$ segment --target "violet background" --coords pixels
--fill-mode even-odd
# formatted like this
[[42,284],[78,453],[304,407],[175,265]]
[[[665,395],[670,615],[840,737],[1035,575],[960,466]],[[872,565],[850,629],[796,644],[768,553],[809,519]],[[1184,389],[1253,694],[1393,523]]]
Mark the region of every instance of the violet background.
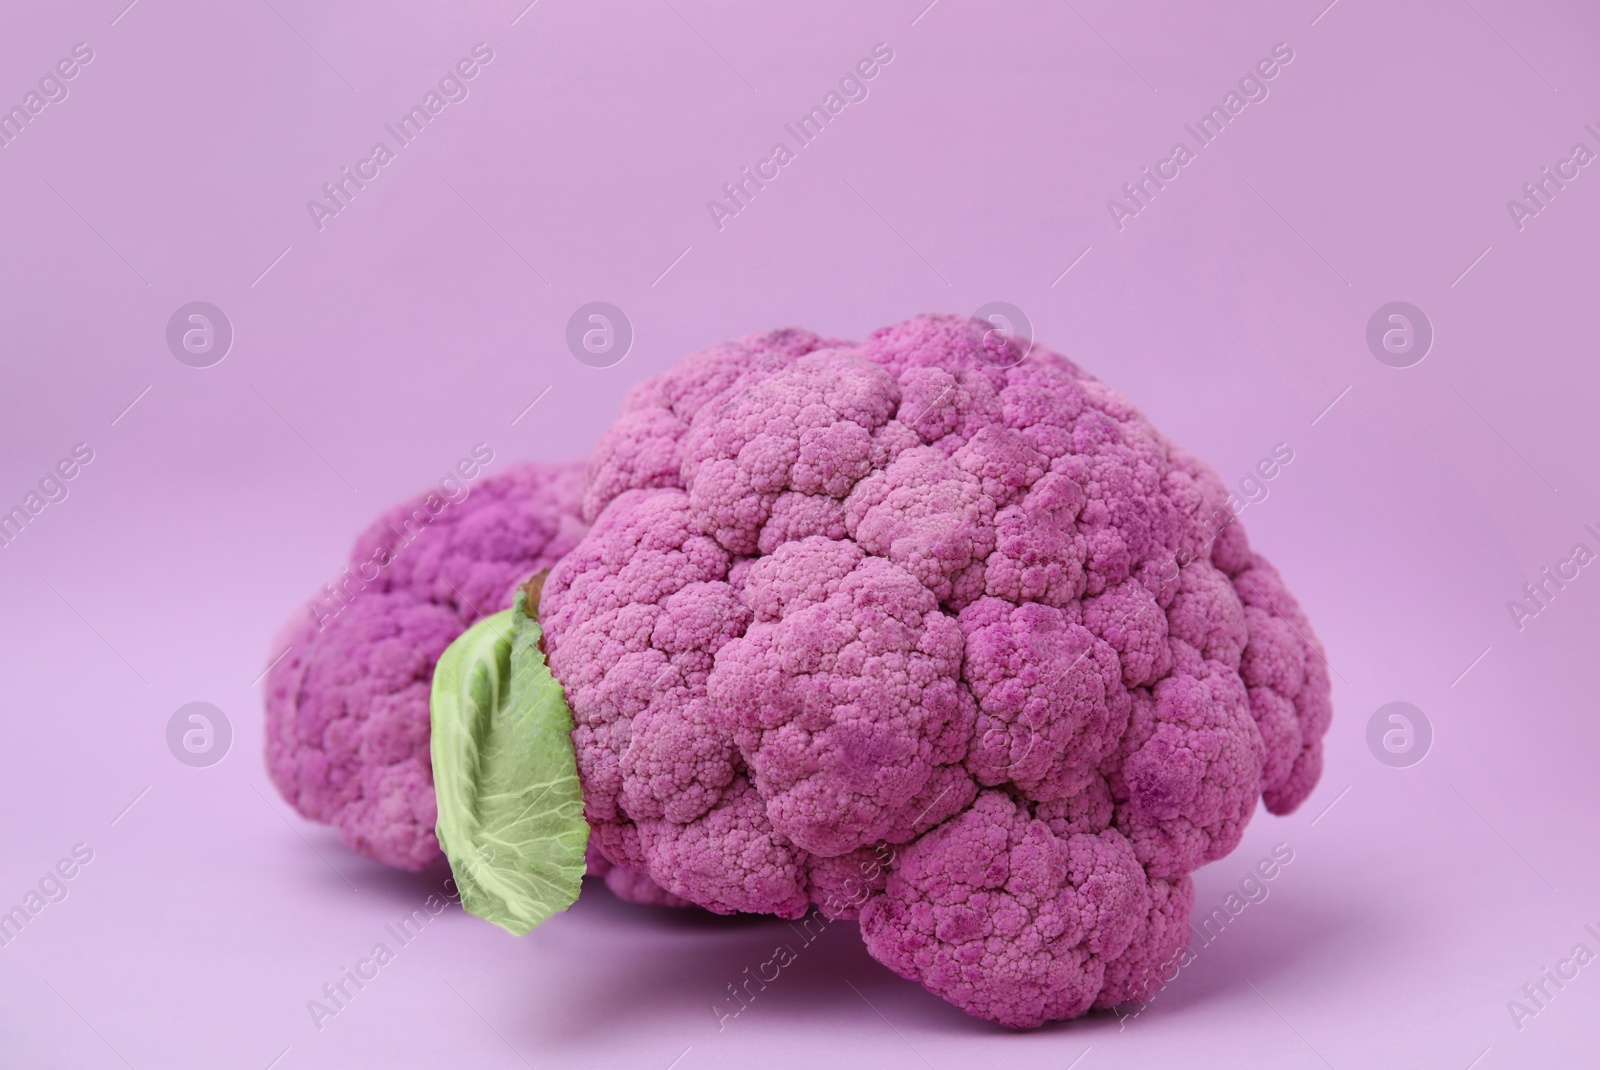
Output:
[[[9,107],[80,40],[96,57],[1,155],[0,508],[10,509],[80,440],[96,458],[0,557],[0,668],[8,700],[0,762],[0,906],[10,906],[80,840],[95,858],[0,955],[0,1064],[7,1067],[732,1066],[1019,1066],[1502,1067],[1568,1065],[1595,1049],[1600,965],[1590,965],[1519,1032],[1505,1004],[1600,925],[1596,702],[1600,570],[1589,568],[1519,633],[1505,602],[1600,523],[1594,303],[1600,176],[1585,172],[1519,233],[1505,202],[1600,126],[1599,10],[1577,2],[1484,0],[1178,3],[1047,2],[748,5],[691,0],[313,4],[307,0],[76,0],[8,9],[0,42],[0,103]],[[1329,650],[1337,710],[1321,787],[1295,816],[1258,814],[1237,852],[1197,874],[1197,914],[1212,910],[1275,842],[1291,844],[1295,861],[1139,1018],[1094,1017],[1017,1036],[971,1019],[870,960],[849,923],[834,925],[720,1033],[708,1007],[793,933],[780,922],[690,917],[620,904],[600,888],[521,941],[451,908],[319,1032],[305,1006],[443,880],[385,872],[291,815],[263,773],[259,684],[277,628],[337,571],[358,528],[486,441],[498,460],[585,455],[632,384],[716,340],[790,323],[850,338],[924,310],[968,312],[993,299],[1024,308],[1040,341],[1082,362],[1233,483],[1282,441],[1296,457],[1241,519],[1296,592]],[[456,103],[319,234],[304,205],[480,41],[496,54]],[[1119,233],[1105,206],[1279,41],[1296,53],[1269,90]],[[719,233],[704,205],[881,41],[895,57],[855,103]],[[195,299],[220,305],[237,332],[231,354],[207,370],[180,365],[163,341],[172,310]],[[1420,305],[1437,334],[1423,363],[1394,370],[1366,350],[1367,317],[1394,299]],[[625,361],[595,370],[566,350],[567,317],[594,299],[623,307],[637,335]],[[167,718],[194,699],[226,710],[236,738],[220,765],[189,769],[166,750]],[[1423,708],[1436,736],[1421,764],[1392,770],[1367,751],[1368,716],[1395,699]]]

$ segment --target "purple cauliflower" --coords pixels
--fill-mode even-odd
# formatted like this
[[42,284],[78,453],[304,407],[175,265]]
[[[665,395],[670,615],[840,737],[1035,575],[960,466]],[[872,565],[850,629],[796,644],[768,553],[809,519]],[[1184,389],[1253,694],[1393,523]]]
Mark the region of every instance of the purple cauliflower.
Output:
[[1294,811],[1317,783],[1332,705],[1325,658],[1305,618],[1272,566],[1252,551],[1213,470],[1163,437],[1126,400],[1054,352],[1020,349],[979,321],[929,315],[878,331],[859,346],[789,329],[710,348],[634,390],[591,461],[582,515],[593,526],[550,573],[539,610],[551,669],[567,694],[592,846],[669,895],[714,911],[856,918],[871,955],[973,1015],[1018,1028],[1150,996],[1187,940],[1193,869],[1234,849],[1260,797],[1274,814]]
[[435,836],[436,811],[429,751],[429,692],[434,665],[443,650],[475,620],[510,604],[517,586],[535,572],[551,566],[575,545],[587,527],[578,516],[583,485],[581,461],[555,465],[520,464],[472,484],[450,483],[451,495],[431,490],[391,509],[357,539],[349,566],[285,630],[273,650],[289,650],[266,674],[267,765],[274,784],[304,818],[334,825],[356,851],[394,867],[419,871],[442,857]]

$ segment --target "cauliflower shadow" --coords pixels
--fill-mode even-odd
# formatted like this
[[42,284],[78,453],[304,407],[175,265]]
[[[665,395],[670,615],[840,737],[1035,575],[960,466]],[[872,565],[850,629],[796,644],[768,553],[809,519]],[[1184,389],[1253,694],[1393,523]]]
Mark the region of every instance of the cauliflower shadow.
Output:
[[[617,1008],[625,1008],[631,1028],[647,1028],[650,1021],[676,1026],[699,1019],[711,1035],[749,1028],[757,1018],[812,1023],[852,1013],[876,1017],[863,1000],[881,1007],[895,989],[922,994],[921,986],[902,980],[869,956],[854,921],[834,921],[820,929],[763,915],[717,915],[699,910],[640,906],[620,901],[591,879],[577,908],[629,950],[623,970],[597,970],[574,980],[568,989],[571,999],[559,1017],[558,1033],[540,1038],[546,1043],[591,1042],[598,1031],[613,1023]],[[788,948],[794,957],[781,967],[772,965],[778,947]],[[743,1004],[730,992],[729,985],[742,986]]]
[[308,895],[323,897],[354,894],[364,898],[371,894],[383,901],[386,907],[403,905],[408,910],[422,902],[428,895],[441,892],[450,872],[443,860],[418,873],[398,870],[360,855],[347,845],[333,828],[304,819],[292,812],[284,816],[298,835],[285,835],[262,848],[273,853],[273,862],[287,878],[307,890]]
[[1285,899],[1250,907],[1207,945],[1197,938],[1190,944],[1196,958],[1163,990],[1148,1003],[1146,1012],[1188,1013],[1225,999],[1256,996],[1250,985],[1270,991],[1274,980],[1303,971],[1308,960],[1323,958],[1330,949],[1341,948],[1349,953],[1354,939],[1363,934],[1370,940],[1381,940],[1379,915],[1356,904],[1341,905],[1338,909],[1312,901]]
[[425,869],[418,871],[399,870],[357,854],[334,836],[331,845],[323,848],[323,853],[328,856],[336,867],[350,879],[364,896],[370,896],[382,902],[384,910],[408,911],[419,906],[431,895],[449,898],[454,888],[450,866],[442,857]]
[[[1369,940],[1382,940],[1380,917],[1285,897],[1251,906],[1208,944],[1192,943],[1196,959],[1146,1005],[1104,1011],[1020,1033],[968,1015],[871,958],[853,921],[834,921],[821,928],[755,914],[719,915],[702,910],[642,905],[619,900],[600,879],[590,877],[571,912],[627,950],[595,960],[626,962],[624,970],[597,969],[572,979],[557,1029],[541,1028],[537,1043],[585,1045],[613,1024],[620,1007],[635,1027],[649,1021],[677,1025],[699,1018],[710,1037],[751,1027],[755,1019],[804,1023],[855,1018],[892,1023],[916,1044],[918,1035],[989,1037],[1061,1034],[1069,1030],[1091,1042],[1096,1034],[1135,1028],[1144,1014],[1188,1014],[1249,992],[1250,984],[1266,988],[1337,946],[1349,950],[1353,938],[1364,932]],[[410,911],[431,895],[445,895],[451,867],[442,859],[422,872],[399,871],[355,854],[328,829],[307,830],[318,848],[363,894],[380,900],[386,909]],[[770,981],[774,952],[782,945],[795,955]],[[347,887],[327,866],[313,867],[332,886]],[[727,986],[740,987],[742,1003]]]
[[629,902],[612,893],[602,878],[585,875],[583,882],[583,890],[579,900],[571,909],[589,917],[595,924],[624,931],[679,932],[689,933],[720,932],[784,925],[781,920],[768,915],[748,914],[720,915],[695,907],[659,906]]

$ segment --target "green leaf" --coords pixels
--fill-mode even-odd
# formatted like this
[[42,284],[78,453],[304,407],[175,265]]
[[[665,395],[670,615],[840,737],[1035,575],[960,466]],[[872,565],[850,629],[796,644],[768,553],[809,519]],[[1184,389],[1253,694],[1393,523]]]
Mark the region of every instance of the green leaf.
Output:
[[525,611],[526,594],[520,592],[515,607],[477,622],[447,648],[436,665],[431,694],[431,754],[438,807],[437,836],[451,866],[464,909],[519,935],[574,903],[581,888],[588,834],[571,735],[572,719],[559,683],[553,678],[538,647],[541,628]]

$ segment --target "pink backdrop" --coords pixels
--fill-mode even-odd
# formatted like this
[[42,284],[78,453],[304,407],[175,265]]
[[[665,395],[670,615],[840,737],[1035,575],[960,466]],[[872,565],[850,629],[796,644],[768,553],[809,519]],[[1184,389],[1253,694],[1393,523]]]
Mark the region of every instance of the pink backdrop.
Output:
[[[1516,1021],[1507,1005],[1599,930],[1595,703],[1600,570],[1585,566],[1519,622],[1506,604],[1581,542],[1599,551],[1594,294],[1600,139],[1599,14],[1583,3],[1453,0],[1121,5],[1104,1],[760,6],[686,0],[316,4],[302,0],[71,0],[8,14],[0,55],[4,197],[0,510],[41,506],[0,551],[6,741],[0,752],[0,907],[21,902],[62,859],[73,878],[0,952],[0,1065],[24,1067],[632,1066],[1147,1066],[1550,1066],[1593,1052],[1600,965],[1587,966]],[[585,455],[631,384],[712,341],[790,323],[849,338],[923,310],[968,312],[995,300],[1023,309],[1039,340],[1078,359],[1235,483],[1282,442],[1294,455],[1242,520],[1300,597],[1330,651],[1337,712],[1323,785],[1294,817],[1257,816],[1237,853],[1197,874],[1198,912],[1211,911],[1275,843],[1291,845],[1294,863],[1136,1020],[1102,1016],[1015,1036],[974,1021],[872,962],[847,924],[832,927],[746,1012],[719,1031],[709,1005],[789,932],[777,921],[700,919],[622,905],[600,889],[522,941],[450,909],[319,1032],[305,1006],[443,879],[386,873],[290,815],[264,777],[258,680],[277,627],[337,570],[358,527],[484,442],[501,458]],[[598,369],[568,351],[567,320],[592,300],[619,306],[635,333],[625,360]],[[168,752],[168,718],[194,700],[222,708],[234,735],[221,763],[189,768]],[[1368,319],[1395,300],[1420,308],[1435,334],[1425,360],[1394,368],[1368,350]],[[235,337],[220,364],[188,367],[168,348],[168,319],[197,300],[222,310]],[[1368,749],[1368,719],[1396,700],[1423,710],[1434,737],[1425,760],[1399,769]],[[881,45],[874,76],[809,144],[785,131]],[[707,208],[723,186],[762,166],[776,172],[736,215]],[[335,215],[306,207],[347,169],[370,176]],[[408,144],[386,131],[433,90],[443,107]],[[1233,91],[1242,103],[1208,145],[1196,124]]]

